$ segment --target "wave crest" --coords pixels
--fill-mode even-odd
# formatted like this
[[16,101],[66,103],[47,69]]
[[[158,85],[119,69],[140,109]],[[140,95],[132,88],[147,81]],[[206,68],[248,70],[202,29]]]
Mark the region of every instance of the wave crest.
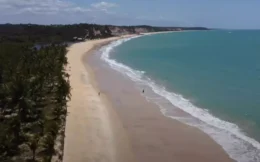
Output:
[[239,162],[260,162],[260,143],[254,139],[247,136],[242,131],[236,124],[222,120],[216,117],[211,114],[205,109],[200,108],[193,105],[189,100],[185,99],[182,95],[167,91],[164,87],[157,84],[151,79],[145,76],[145,72],[141,71],[135,70],[115,60],[110,58],[109,54],[114,48],[129,40],[139,37],[139,36],[135,37],[129,38],[115,41],[104,47],[100,49],[102,54],[100,58],[110,65],[111,68],[119,72],[124,75],[128,76],[130,79],[139,84],[145,85],[151,88],[152,91],[169,102],[173,105],[179,108],[192,116],[191,118],[186,117],[172,116],[167,115],[167,109],[164,107],[162,102],[156,98],[150,98],[146,96],[149,101],[151,100],[157,104],[161,108],[161,112],[166,116],[177,120],[184,123],[198,128],[209,135],[213,139],[219,144],[221,145],[231,158]]

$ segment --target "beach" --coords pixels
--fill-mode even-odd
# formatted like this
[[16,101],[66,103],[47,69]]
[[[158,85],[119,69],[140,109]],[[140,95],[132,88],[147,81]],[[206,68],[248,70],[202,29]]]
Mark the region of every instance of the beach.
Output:
[[175,161],[180,162],[198,161],[225,162],[232,161],[220,146],[206,134],[194,127],[190,127],[175,120],[165,117],[160,111],[157,105],[148,101],[142,96],[140,91],[134,87],[133,83],[127,78],[112,70],[103,62],[99,59],[97,49],[108,43],[122,38],[116,37],[106,39],[94,40],[73,44],[68,49],[68,71],[70,75],[71,93],[71,100],[68,104],[68,115],[66,120],[65,139],[63,162],[69,162],[74,161],[81,162],[85,161],[90,162],[130,162],[134,161],[139,162],[147,161],[152,162],[162,161],[167,162]]
[[84,66],[82,59],[85,53],[90,51],[97,45],[120,38],[112,38],[104,40],[97,40],[73,44],[68,49],[68,53],[67,55],[69,64],[68,67],[68,71],[70,75],[71,93],[71,99],[68,105],[68,115],[66,121],[64,150],[63,162],[81,162],[85,161],[92,162],[108,162],[133,161],[128,140],[125,135],[122,127],[117,117],[105,100],[98,95],[98,91],[93,83],[92,73]]

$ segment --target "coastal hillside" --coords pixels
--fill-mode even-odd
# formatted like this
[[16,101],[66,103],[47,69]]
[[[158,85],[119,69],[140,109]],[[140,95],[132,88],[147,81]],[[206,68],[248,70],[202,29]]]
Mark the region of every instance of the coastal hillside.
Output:
[[105,38],[115,36],[127,34],[135,34],[151,32],[170,31],[195,30],[207,30],[207,28],[199,27],[156,27],[143,25],[141,26],[118,26],[108,25],[86,24],[60,25],[47,25],[25,24],[2,24],[0,27],[0,42],[24,42],[43,43],[56,42],[60,42],[81,41],[87,39]]
[[113,35],[130,34],[135,34],[144,33],[153,32],[170,31],[175,31],[192,30],[209,30],[209,29],[202,27],[158,27],[143,25],[139,26],[109,26],[109,28],[111,31]]

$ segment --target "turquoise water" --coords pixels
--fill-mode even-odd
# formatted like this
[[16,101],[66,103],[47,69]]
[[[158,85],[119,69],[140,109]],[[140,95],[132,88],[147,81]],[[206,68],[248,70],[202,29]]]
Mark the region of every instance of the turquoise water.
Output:
[[[238,31],[205,31],[183,32],[151,35],[137,38],[128,41],[116,47],[110,55],[110,59],[122,64],[145,75],[158,85],[165,87],[165,90],[170,93],[179,94],[189,102],[191,108],[184,104],[179,107],[181,107],[190,114],[215,127],[216,127],[216,133],[218,129],[224,130],[221,135],[233,136],[241,141],[240,142],[248,146],[241,148],[241,152],[236,152],[235,147],[233,150],[227,146],[223,146],[226,151],[230,151],[230,156],[239,161],[259,161],[259,152],[260,130],[260,31],[255,30],[249,31]],[[250,148],[251,152],[243,157],[240,154]],[[181,103],[175,100],[172,103],[177,107]],[[221,121],[226,121],[237,125],[223,124]],[[197,112],[206,108],[207,110],[199,114]],[[214,122],[213,117],[222,120]],[[170,96],[164,96],[171,101]],[[219,143],[225,145],[221,139]],[[204,131],[210,134],[213,131]],[[218,140],[219,137],[212,137]],[[203,129],[202,126],[197,126]]]

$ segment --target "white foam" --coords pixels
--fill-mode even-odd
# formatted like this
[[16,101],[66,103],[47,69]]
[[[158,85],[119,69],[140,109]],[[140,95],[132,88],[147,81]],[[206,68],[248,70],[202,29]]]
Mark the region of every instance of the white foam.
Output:
[[123,43],[137,37],[132,38],[124,39],[116,41],[102,48],[101,51],[102,52],[101,59],[108,63],[112,68],[127,76],[132,80],[140,84],[145,85],[149,87],[157,94],[165,99],[173,105],[181,109],[186,112],[192,116],[191,118],[185,117],[171,116],[167,115],[167,110],[162,104],[158,98],[153,99],[149,97],[149,102],[151,100],[159,105],[163,114],[167,116],[180,121],[187,124],[198,128],[206,133],[212,137],[216,142],[222,146],[224,150],[228,153],[230,157],[239,162],[260,162],[260,143],[253,139],[245,135],[245,134],[236,124],[225,121],[218,118],[212,115],[208,110],[196,107],[191,102],[180,95],[172,92],[167,91],[163,86],[159,86],[149,78],[143,75],[146,73],[143,71],[134,70],[129,67],[110,58],[109,54],[114,47],[118,46]]

